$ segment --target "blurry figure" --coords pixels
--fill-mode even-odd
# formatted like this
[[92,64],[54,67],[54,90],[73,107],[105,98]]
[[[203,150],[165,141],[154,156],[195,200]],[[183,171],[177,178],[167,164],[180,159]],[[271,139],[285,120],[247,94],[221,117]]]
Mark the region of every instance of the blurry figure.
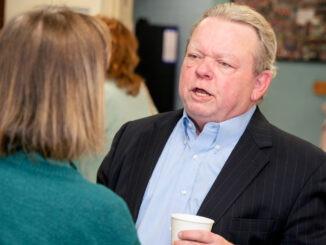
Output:
[[134,70],[140,60],[137,54],[138,42],[134,34],[123,24],[119,21],[115,19],[102,16],[96,16],[106,24],[111,33],[112,39],[112,53],[110,66],[106,73],[107,78],[104,84],[105,114],[105,137],[105,150],[100,154],[95,157],[89,158],[85,157],[79,164],[79,170],[88,181],[96,182],[97,171],[105,155],[111,146],[114,135],[125,122],[152,115],[157,114],[157,110],[153,102],[148,90],[142,77],[134,73]]
[[0,215],[0,244],[135,244],[139,244],[136,231],[125,203],[107,188],[86,181],[76,170],[72,162],[84,154],[100,150],[103,133],[103,80],[111,50],[109,33],[103,23],[91,16],[76,13],[66,8],[50,7],[23,14],[15,18],[4,27],[0,34],[0,105],[0,190],[1,194]]

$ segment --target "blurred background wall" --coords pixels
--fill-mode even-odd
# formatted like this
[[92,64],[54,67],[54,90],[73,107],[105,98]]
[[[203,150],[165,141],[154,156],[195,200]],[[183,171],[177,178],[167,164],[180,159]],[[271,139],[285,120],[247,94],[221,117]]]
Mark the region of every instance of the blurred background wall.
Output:
[[78,11],[86,13],[92,15],[99,14],[99,13],[108,15],[111,17],[115,17],[119,19],[126,25],[131,29],[133,25],[132,19],[134,0],[22,0],[5,0],[5,22],[14,16],[19,13],[33,8],[38,6],[49,5],[65,5],[73,8]]
[[[227,2],[222,0],[115,0],[37,0],[5,0],[5,21],[20,12],[28,9],[36,5],[45,4],[65,4],[87,12],[92,15],[100,13],[121,19],[129,28],[134,29],[136,21],[140,18],[146,18],[151,24],[163,26],[176,26],[178,31],[176,71],[174,76],[174,109],[181,108],[182,105],[178,95],[178,80],[180,67],[183,59],[185,48],[187,38],[192,25],[201,15],[204,10],[218,3]],[[322,104],[326,101],[326,95],[315,95],[313,92],[313,85],[315,80],[326,80],[326,63],[300,62],[277,62],[278,74],[273,81],[261,107],[263,112],[269,120],[277,126],[314,144],[319,146],[321,125],[325,117],[320,108]]]
[[[326,101],[326,96],[313,94],[313,85],[315,80],[326,80],[326,63],[293,62],[277,62],[278,74],[273,80],[267,94],[261,107],[262,111],[269,120],[271,122],[282,129],[307,140],[319,147],[321,125],[325,117],[320,108],[322,103]],[[177,25],[179,28],[179,39],[178,60],[176,78],[178,82],[179,72],[184,54],[186,42],[191,26],[201,15],[204,10],[218,3],[228,2],[221,0],[148,0],[135,0],[134,11],[134,21],[141,17],[146,18],[153,23],[165,25]],[[182,104],[178,96],[178,85],[176,81],[175,86],[175,108],[181,108]]]

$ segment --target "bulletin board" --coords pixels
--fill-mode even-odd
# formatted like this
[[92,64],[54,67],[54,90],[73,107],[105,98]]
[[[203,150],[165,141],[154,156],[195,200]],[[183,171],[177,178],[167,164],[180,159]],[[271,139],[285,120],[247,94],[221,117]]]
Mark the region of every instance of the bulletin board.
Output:
[[263,15],[271,24],[276,34],[278,43],[277,56],[277,60],[294,61],[307,61],[326,62],[326,0],[233,0],[233,2],[247,5],[255,9]]

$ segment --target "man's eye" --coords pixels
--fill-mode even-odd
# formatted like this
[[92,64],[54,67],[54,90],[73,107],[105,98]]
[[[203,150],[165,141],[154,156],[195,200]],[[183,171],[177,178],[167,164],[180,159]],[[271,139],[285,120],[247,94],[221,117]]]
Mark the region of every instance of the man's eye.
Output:
[[225,67],[231,67],[231,65],[229,65],[229,64],[224,62],[220,62],[221,65]]
[[189,54],[188,57],[194,59],[198,58],[199,57],[193,54]]

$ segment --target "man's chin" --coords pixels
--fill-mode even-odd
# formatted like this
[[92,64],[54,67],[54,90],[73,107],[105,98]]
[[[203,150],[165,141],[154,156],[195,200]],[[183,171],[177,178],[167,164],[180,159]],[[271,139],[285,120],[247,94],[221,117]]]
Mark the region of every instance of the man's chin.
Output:
[[187,114],[195,115],[205,117],[212,113],[208,110],[208,106],[204,104],[197,103],[193,103],[185,107],[185,111],[186,109]]
[[208,121],[212,120],[213,122],[213,115],[215,114],[207,110],[207,108],[187,108],[189,109],[185,109],[187,113],[188,116],[192,119],[197,122],[204,121]]

